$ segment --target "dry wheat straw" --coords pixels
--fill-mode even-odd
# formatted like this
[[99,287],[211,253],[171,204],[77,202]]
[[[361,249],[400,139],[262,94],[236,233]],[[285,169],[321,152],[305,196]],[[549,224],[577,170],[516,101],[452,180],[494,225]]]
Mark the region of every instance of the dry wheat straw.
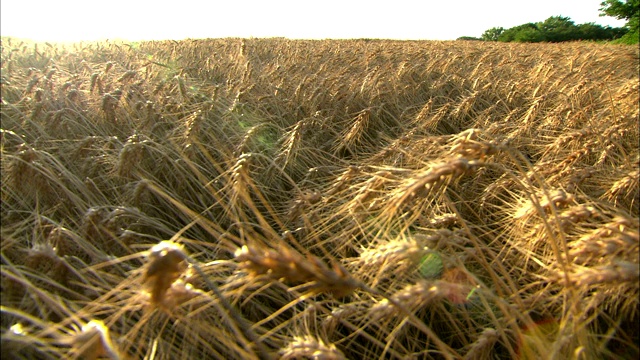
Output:
[[376,303],[371,309],[371,316],[377,319],[383,318],[387,318],[399,312],[396,303],[413,313],[419,309],[441,301],[447,298],[451,298],[458,297],[458,294],[463,292],[463,286],[461,285],[439,280],[432,281],[430,280],[420,280],[414,284],[410,284],[403,289],[394,294],[390,299],[384,299]]
[[589,286],[597,284],[616,283],[626,283],[637,284],[640,279],[640,270],[637,263],[624,261],[618,261],[608,265],[588,267],[579,267],[575,266],[571,273],[564,276],[556,276],[557,281],[566,286],[570,286],[566,279],[572,284],[579,286]]
[[[141,42],[132,48],[112,41],[68,46],[11,41],[2,39],[2,226],[3,338],[23,347],[27,357],[62,357],[66,356],[156,358],[242,358],[278,356],[425,358],[515,358],[514,343],[527,332],[516,324],[534,324],[529,314],[542,314],[559,320],[558,336],[540,348],[552,354],[599,358],[637,358],[637,333],[630,324],[638,321],[638,214],[637,49],[603,44],[539,44],[349,40],[223,39]],[[423,280],[411,269],[427,246],[446,262],[440,279]],[[166,244],[139,254],[140,239],[167,239],[177,233],[209,263],[194,262],[181,247]],[[320,306],[304,328],[288,316],[303,300]],[[15,341],[15,322],[4,319],[19,319],[29,334]],[[108,327],[122,334],[122,342],[108,344]],[[83,321],[64,319],[80,308]],[[227,254],[241,246],[234,262]],[[262,141],[271,132],[280,141]],[[467,298],[477,282],[482,290]]]
[[499,338],[497,331],[490,328],[488,328],[483,330],[483,331],[478,338],[472,345],[464,357],[465,360],[486,359],[490,358],[493,351],[493,347],[496,342]]
[[483,165],[483,162],[476,160],[470,160],[460,157],[441,163],[437,163],[418,173],[414,176],[404,181],[397,190],[395,196],[390,200],[389,208],[394,210],[389,214],[391,215],[400,210],[404,204],[414,198],[421,198],[431,194],[436,193],[451,180],[470,172]]
[[316,360],[341,360],[346,358],[342,352],[336,348],[334,344],[327,344],[322,339],[318,339],[312,336],[294,336],[292,340],[283,348],[280,351],[281,359],[286,360],[305,358]]
[[338,298],[348,295],[359,287],[359,283],[349,275],[343,267],[335,262],[332,270],[316,257],[309,254],[306,258],[289,248],[283,247],[278,250],[265,249],[255,245],[245,246],[235,252],[235,258],[239,263],[240,269],[247,271],[251,276],[256,277],[263,275],[272,280],[283,280],[293,286],[304,284],[307,291],[328,293]]

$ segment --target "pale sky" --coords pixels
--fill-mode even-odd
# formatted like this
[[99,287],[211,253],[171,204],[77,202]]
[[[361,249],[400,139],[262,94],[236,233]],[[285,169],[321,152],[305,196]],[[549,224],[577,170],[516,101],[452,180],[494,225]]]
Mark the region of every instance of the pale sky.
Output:
[[625,22],[611,17],[599,17],[600,0],[434,0],[412,1],[404,0],[382,1],[368,0],[278,1],[230,0],[225,1],[181,0],[168,1],[126,0],[1,0],[0,5],[0,35],[43,41],[67,41],[117,39],[128,40],[157,40],[195,38],[241,37],[285,37],[294,39],[363,38],[453,40],[461,36],[480,36],[487,29],[500,26],[506,28],[529,22],[543,21],[549,17],[560,15],[569,17],[577,24],[591,22],[605,26],[622,27]]

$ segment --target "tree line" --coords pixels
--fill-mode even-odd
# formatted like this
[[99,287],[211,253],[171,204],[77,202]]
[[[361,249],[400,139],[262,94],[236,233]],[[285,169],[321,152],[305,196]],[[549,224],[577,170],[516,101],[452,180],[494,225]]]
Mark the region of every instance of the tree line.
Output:
[[608,0],[601,3],[600,16],[610,16],[627,20],[625,27],[616,27],[604,26],[593,23],[576,24],[569,17],[553,16],[541,22],[522,24],[511,28],[495,27],[486,30],[480,38],[465,36],[458,38],[458,40],[476,40],[510,42],[559,42],[585,40],[592,41],[613,41],[630,44],[638,43],[638,32],[640,0],[627,0],[623,2],[619,0]]

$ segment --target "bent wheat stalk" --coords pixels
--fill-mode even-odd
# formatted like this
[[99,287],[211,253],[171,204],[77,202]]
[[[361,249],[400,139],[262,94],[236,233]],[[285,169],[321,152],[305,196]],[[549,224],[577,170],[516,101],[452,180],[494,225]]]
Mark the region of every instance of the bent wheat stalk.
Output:
[[235,258],[240,263],[240,268],[248,272],[251,276],[256,277],[263,275],[270,279],[277,280],[283,279],[291,285],[298,285],[307,284],[306,288],[313,292],[332,294],[336,298],[347,296],[360,286],[359,282],[351,277],[349,273],[343,267],[336,263],[330,268],[315,256],[309,255],[306,258],[288,247],[281,247],[280,251],[262,248],[256,245],[250,247],[246,245],[236,251]]
[[[152,283],[152,300],[161,300],[165,293],[170,288],[172,283],[171,279],[176,280],[180,271],[186,262],[190,264],[213,292],[214,292],[220,303],[214,302],[215,307],[223,306],[219,310],[221,314],[225,317],[229,325],[239,337],[245,337],[256,349],[256,355],[262,359],[271,359],[271,357],[249,324],[222,293],[218,287],[208,279],[208,277],[194,260],[186,254],[183,247],[178,244],[168,241],[164,241],[152,248],[150,255],[151,263],[145,275],[147,279],[156,277]],[[165,278],[161,277],[166,274]]]

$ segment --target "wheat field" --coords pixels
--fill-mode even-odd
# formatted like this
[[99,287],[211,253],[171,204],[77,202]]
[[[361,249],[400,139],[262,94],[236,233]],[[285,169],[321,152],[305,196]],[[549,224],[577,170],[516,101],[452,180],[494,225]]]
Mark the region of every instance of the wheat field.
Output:
[[2,38],[1,169],[2,359],[638,359],[639,337],[639,51],[636,47],[589,43],[533,44],[450,41],[223,39],[127,43],[109,42],[65,44],[34,43]]

